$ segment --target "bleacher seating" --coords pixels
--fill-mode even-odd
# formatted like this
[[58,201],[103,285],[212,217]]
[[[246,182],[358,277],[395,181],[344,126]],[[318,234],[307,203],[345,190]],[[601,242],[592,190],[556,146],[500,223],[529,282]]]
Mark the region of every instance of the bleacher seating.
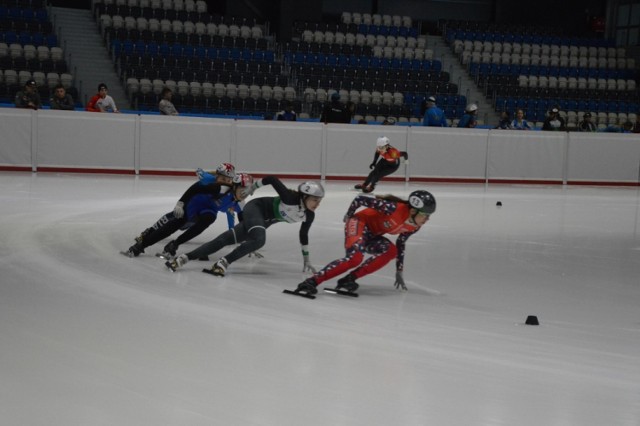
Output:
[[[65,77],[69,75],[67,65],[64,59],[62,50],[59,46],[43,0],[1,0],[0,5],[0,72],[4,77],[0,82],[0,102],[12,103],[15,95],[21,89],[25,81],[32,78],[36,81],[43,104],[47,105],[53,88],[57,83],[62,83],[72,95],[78,96],[71,79]],[[65,74],[64,80],[60,77]]]
[[442,24],[444,37],[488,98],[494,102],[496,111],[523,109],[529,121],[543,121],[549,109],[554,106],[558,106],[570,125],[576,125],[585,112],[591,112],[599,125],[613,124],[638,111],[640,94],[636,86],[637,71],[635,61],[625,56],[625,49],[613,46],[613,41],[560,36],[554,33],[552,29],[536,28],[519,29],[506,25],[472,23],[460,21],[450,21]]

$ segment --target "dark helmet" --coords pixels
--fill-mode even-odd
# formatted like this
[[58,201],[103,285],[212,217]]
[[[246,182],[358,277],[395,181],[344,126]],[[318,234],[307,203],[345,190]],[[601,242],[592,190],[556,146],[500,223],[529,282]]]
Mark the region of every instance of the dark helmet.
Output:
[[412,192],[409,196],[409,203],[411,207],[429,215],[433,214],[436,209],[436,201],[432,194],[425,190],[418,190]]

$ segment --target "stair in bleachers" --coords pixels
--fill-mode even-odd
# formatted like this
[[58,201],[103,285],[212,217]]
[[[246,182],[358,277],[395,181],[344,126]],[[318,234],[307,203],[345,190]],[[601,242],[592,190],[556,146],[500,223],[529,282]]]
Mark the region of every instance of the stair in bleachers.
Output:
[[82,102],[86,104],[89,98],[96,93],[98,84],[105,83],[109,89],[109,95],[113,97],[119,109],[131,109],[127,96],[114,69],[113,65],[94,19],[91,11],[87,10],[53,7],[52,12],[58,37],[64,49],[67,60],[74,74]]

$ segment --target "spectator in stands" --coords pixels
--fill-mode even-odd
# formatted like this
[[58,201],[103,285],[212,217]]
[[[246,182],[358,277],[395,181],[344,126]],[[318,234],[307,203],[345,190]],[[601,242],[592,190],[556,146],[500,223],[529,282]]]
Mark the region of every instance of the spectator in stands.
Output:
[[528,123],[524,118],[524,111],[521,109],[517,109],[515,118],[512,122],[511,124],[511,128],[517,130],[531,130],[531,128]]
[[366,124],[364,125],[368,124],[365,118],[360,118],[357,123],[358,124]]
[[320,121],[326,124],[329,123],[350,123],[351,119],[350,114],[346,106],[340,103],[340,97],[339,93],[335,92],[331,95],[331,102],[325,105],[321,114]]
[[558,107],[553,107],[550,112],[546,119],[544,120],[542,130],[549,131],[566,131],[566,124],[564,118],[560,116]]
[[458,123],[457,127],[462,128],[475,128],[477,125],[477,111],[478,107],[475,103],[471,103],[465,108],[465,112],[463,116]]
[[587,112],[583,114],[583,120],[580,122],[578,127],[579,131],[584,132],[594,132],[598,131],[596,126],[593,122],[591,118],[591,113]]
[[618,133],[631,133],[633,128],[633,123],[629,121],[627,121],[621,125],[615,124],[608,125],[608,126],[602,129],[598,130],[599,132]]
[[511,121],[509,112],[507,111],[502,111],[499,122],[495,129],[512,129]]
[[25,82],[24,89],[21,91],[17,92],[15,99],[15,106],[18,108],[24,108],[36,110],[42,108],[42,103],[39,94],[37,90],[37,83],[32,79],[30,79]]
[[438,127],[448,127],[448,125],[444,111],[436,106],[436,100],[434,96],[429,96],[426,100],[425,106],[425,110],[423,122],[423,126]]
[[295,111],[293,110],[293,106],[292,102],[288,101],[284,104],[284,109],[276,114],[276,120],[279,121],[297,121],[297,115]]
[[632,132],[635,133],[640,133],[640,110],[637,114],[636,112],[636,121],[637,122],[633,123],[633,127]]
[[163,87],[161,94],[161,99],[159,103],[159,110],[162,115],[167,115],[176,116],[179,114],[172,102],[172,95],[173,93],[171,89],[167,87]]
[[54,89],[54,93],[50,100],[50,108],[56,110],[75,110],[75,104],[73,99],[70,95],[66,93],[66,89],[62,84],[58,84]]
[[396,122],[395,118],[391,117],[386,117],[381,124],[382,125],[395,125],[396,123]]
[[107,85],[101,82],[98,86],[98,93],[91,98],[86,106],[86,111],[97,112],[109,112],[118,113],[119,111],[116,106],[115,102],[112,97],[107,94],[108,90]]

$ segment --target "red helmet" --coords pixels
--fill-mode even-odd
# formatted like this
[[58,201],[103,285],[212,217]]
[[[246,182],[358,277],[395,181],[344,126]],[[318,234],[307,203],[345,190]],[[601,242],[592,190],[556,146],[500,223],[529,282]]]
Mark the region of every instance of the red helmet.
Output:
[[232,164],[228,163],[222,163],[216,168],[216,172],[218,175],[222,175],[227,177],[232,178],[235,176],[235,168]]
[[250,174],[244,173],[237,173],[233,178],[233,182],[234,186],[245,187],[249,187],[253,184],[254,180],[252,176]]

